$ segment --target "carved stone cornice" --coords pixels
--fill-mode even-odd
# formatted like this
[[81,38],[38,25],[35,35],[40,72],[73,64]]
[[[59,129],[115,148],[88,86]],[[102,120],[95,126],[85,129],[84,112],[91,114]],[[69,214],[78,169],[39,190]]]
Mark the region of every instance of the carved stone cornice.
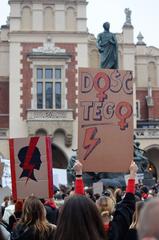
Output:
[[56,110],[43,110],[37,109],[39,110],[35,109],[37,110],[30,109],[29,111],[28,109],[27,116],[27,121],[48,121],[53,120],[51,121],[58,120],[73,121],[73,110],[64,110],[60,109]]

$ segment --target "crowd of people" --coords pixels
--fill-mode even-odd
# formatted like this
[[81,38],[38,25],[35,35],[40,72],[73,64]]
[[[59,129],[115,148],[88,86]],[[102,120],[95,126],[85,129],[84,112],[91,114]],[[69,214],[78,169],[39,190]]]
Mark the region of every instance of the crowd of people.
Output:
[[85,189],[82,177],[82,164],[78,161],[76,161],[74,168],[76,175],[75,183],[73,187],[69,188],[62,186],[59,192],[56,192],[53,199],[38,199],[38,196],[29,196],[24,200],[15,200],[10,197],[5,197],[1,206],[0,217],[0,240],[84,240],[132,240],[159,240],[158,216],[159,208],[158,187],[156,186],[148,190],[148,187],[135,185],[135,179],[137,171],[137,166],[133,161],[130,166],[130,175],[126,189],[114,189],[109,187],[103,190],[102,196],[93,193],[92,189]]

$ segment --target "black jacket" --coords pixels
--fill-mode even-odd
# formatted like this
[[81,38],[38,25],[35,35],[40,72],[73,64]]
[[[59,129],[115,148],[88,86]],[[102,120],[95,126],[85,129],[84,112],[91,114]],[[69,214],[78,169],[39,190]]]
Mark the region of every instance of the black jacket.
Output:
[[21,225],[23,224],[18,224],[12,234],[12,235],[11,239],[14,240],[52,240],[53,238],[55,229],[53,225],[52,227],[50,224],[50,230],[48,234],[46,233],[43,239],[40,238],[41,234],[41,232],[35,230],[34,226],[30,225],[31,226]]
[[47,219],[49,223],[54,224],[56,225],[57,223],[59,212],[59,210],[58,209],[53,207],[48,204],[46,205],[44,205],[44,206],[46,210],[46,219]]
[[131,223],[132,223],[132,217],[135,210],[135,198],[134,194],[130,193],[126,193],[126,194],[123,200],[118,204],[117,205],[113,218],[112,222],[110,224],[110,229],[108,235],[108,239],[111,240],[123,240],[127,234]]
[[129,229],[128,233],[125,239],[126,240],[138,240],[138,237],[137,230],[132,228],[133,229]]

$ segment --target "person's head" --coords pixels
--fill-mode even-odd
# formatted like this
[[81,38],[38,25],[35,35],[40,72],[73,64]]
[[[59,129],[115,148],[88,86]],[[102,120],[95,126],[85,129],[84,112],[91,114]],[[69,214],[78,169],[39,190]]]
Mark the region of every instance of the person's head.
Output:
[[5,196],[3,200],[4,202],[5,207],[7,207],[9,203],[10,197],[9,196]]
[[[87,240],[91,239],[92,240],[104,240],[106,236],[105,233],[101,217],[97,208],[95,204],[92,200],[85,196],[80,195],[76,195],[71,197],[70,197],[65,201],[64,205],[61,210],[57,226],[57,229],[55,235],[55,240]],[[69,227],[72,226],[74,227]]]
[[102,214],[102,212],[109,212],[109,216],[110,215],[114,212],[115,204],[114,200],[110,197],[106,196],[102,196],[96,201],[96,205],[100,213]]
[[46,211],[44,206],[40,200],[37,197],[33,196],[29,196],[25,201],[23,207],[21,219],[18,223],[28,227],[29,229],[30,225],[34,230],[34,233],[37,234],[35,238],[36,239],[42,240],[43,239],[48,239],[50,235],[50,231],[51,232],[55,229],[54,225],[50,225],[47,220],[46,217]]
[[110,23],[109,22],[105,22],[103,25],[104,30],[109,31],[110,25]]
[[31,224],[33,225],[39,222],[44,222],[46,219],[46,214],[45,209],[43,205],[39,199],[37,197],[33,196],[29,196],[25,201],[23,206],[22,217],[22,223],[27,224]]
[[22,212],[23,202],[22,200],[17,200],[17,202],[15,204],[15,212]]
[[142,209],[144,205],[144,201],[138,201],[137,203],[136,201],[136,206],[135,211],[133,215],[133,218],[132,223],[130,227],[131,228],[136,228],[134,229],[138,228],[139,217],[141,212],[141,208]]
[[157,198],[153,198],[155,199],[148,200],[145,204],[142,210],[140,215],[139,220],[138,232],[139,240],[158,240],[159,238],[159,226],[158,228],[159,220],[159,199]]

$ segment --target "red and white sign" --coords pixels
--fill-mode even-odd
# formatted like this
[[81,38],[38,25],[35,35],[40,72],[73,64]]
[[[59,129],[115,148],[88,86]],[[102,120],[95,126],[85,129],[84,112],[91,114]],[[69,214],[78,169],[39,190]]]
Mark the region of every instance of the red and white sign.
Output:
[[32,194],[40,198],[49,198],[53,196],[53,192],[52,161],[52,156],[51,141],[49,137],[41,137],[37,136],[35,137],[27,138],[23,138],[9,139],[10,151],[11,170],[12,184],[12,188],[13,198],[15,199],[20,198],[18,199],[23,199]]

